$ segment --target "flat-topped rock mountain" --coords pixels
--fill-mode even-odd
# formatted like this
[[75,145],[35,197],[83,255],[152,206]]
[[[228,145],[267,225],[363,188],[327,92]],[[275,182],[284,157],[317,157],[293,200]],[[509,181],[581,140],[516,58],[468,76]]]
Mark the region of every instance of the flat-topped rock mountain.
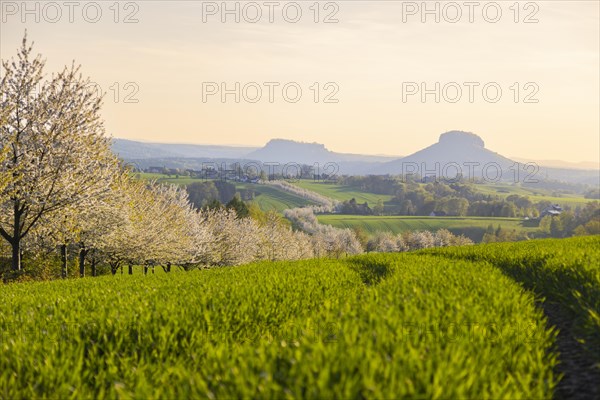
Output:
[[254,159],[266,162],[276,162],[285,163],[292,162],[310,164],[314,162],[321,162],[324,160],[336,158],[334,153],[325,148],[325,144],[297,142],[291,140],[279,139],[271,139],[265,146],[254,151],[248,154],[247,158]]
[[316,163],[323,164],[331,162],[337,163],[356,162],[377,162],[381,163],[393,160],[396,157],[390,156],[385,156],[365,155],[333,152],[327,149],[324,144],[301,142],[284,139],[271,139],[265,146],[254,151],[248,154],[245,158],[259,160],[265,162],[277,162],[285,164],[290,162],[310,165]]
[[481,166],[488,164],[495,163],[499,165],[504,169],[510,167],[515,162],[497,153],[485,148],[485,144],[482,138],[474,133],[461,131],[450,131],[440,135],[438,142],[403,158],[386,163],[375,169],[373,173],[399,174],[406,169],[407,164],[411,163],[415,163],[421,167],[424,163],[426,170],[434,170],[438,164],[441,168],[450,163],[456,163],[462,166],[466,163],[477,163]]

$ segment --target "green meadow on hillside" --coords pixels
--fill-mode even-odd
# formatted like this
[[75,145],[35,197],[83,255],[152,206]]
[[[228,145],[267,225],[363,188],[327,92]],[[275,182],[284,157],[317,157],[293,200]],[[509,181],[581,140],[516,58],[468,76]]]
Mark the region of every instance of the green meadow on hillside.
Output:
[[[482,193],[504,198],[512,194],[516,194],[524,196],[528,196],[535,202],[545,200],[560,204],[573,206],[582,205],[591,200],[576,194],[554,194],[550,191],[545,189],[524,187],[520,185],[508,184],[502,184],[484,183],[482,184],[474,184],[472,188]],[[308,180],[298,180],[293,182],[297,186],[305,188],[340,201],[349,200],[354,197],[360,203],[367,201],[371,207],[380,199],[387,203],[393,200],[393,195],[383,195],[364,192],[352,186],[342,185],[322,181]]]
[[587,199],[580,195],[574,194],[563,194],[553,193],[547,190],[534,188],[524,187],[516,185],[500,184],[478,184],[473,187],[478,191],[487,194],[500,196],[500,197],[504,198],[512,194],[527,196],[534,202],[547,201],[564,206],[570,206],[572,207],[583,206],[592,199]]
[[374,206],[380,199],[386,203],[391,202],[394,196],[388,195],[382,195],[365,192],[363,192],[356,188],[348,186],[321,182],[310,180],[298,180],[293,182],[294,185],[307,189],[339,201],[351,200],[353,197],[359,203],[368,202],[369,206]]
[[272,186],[256,184],[234,183],[237,189],[243,189],[252,190],[255,194],[255,198],[250,201],[255,203],[264,211],[275,210],[282,213],[285,210],[317,204],[295,194],[287,192],[276,187]]
[[496,230],[499,225],[504,229],[530,233],[537,232],[537,227],[524,226],[522,219],[518,218],[511,218],[463,217],[433,217],[411,216],[369,216],[347,215],[332,214],[328,215],[318,215],[319,223],[328,224],[340,228],[360,228],[366,232],[371,233],[387,231],[396,234],[411,231],[419,230],[436,231],[440,229],[447,229],[455,234],[464,235],[475,241],[480,241],[489,225],[492,225]]
[[[376,194],[362,191],[356,187],[306,179],[291,181],[294,185],[317,193],[335,200],[342,201],[356,199],[358,203],[367,202],[371,208],[381,199],[385,204],[386,212],[395,212],[398,204],[394,202],[392,195]],[[565,206],[575,207],[584,205],[591,200],[575,194],[559,194],[543,189],[529,188],[518,185],[502,184],[493,184],[474,184],[473,188],[479,192],[504,198],[512,194],[527,196],[534,202],[547,201]],[[287,193],[276,188],[270,188],[273,190],[263,190],[264,185],[250,185],[231,182],[242,188],[248,186],[264,196],[257,201],[263,210],[267,211],[270,204],[275,205],[278,211],[288,208],[310,204],[306,200],[293,194]],[[153,179],[159,182],[185,185],[203,180],[182,176],[178,177],[155,173],[141,173],[140,176],[145,179]],[[291,198],[281,201],[282,193],[286,193]]]
[[[275,210],[282,213],[285,209],[289,209],[316,204],[295,194],[287,192],[276,187],[259,184],[242,183],[230,181],[229,182],[235,185],[237,190],[249,189],[253,191],[255,195],[253,201],[264,211]],[[205,181],[204,179],[192,178],[182,176],[178,177],[155,173],[141,173],[140,176],[143,179],[156,180],[162,183],[169,183],[179,185],[188,185],[192,183]]]

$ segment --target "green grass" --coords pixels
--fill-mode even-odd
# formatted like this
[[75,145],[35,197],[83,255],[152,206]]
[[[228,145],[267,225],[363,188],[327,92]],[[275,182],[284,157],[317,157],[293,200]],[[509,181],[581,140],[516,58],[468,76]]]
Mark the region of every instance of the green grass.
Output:
[[[573,313],[593,321],[597,304],[600,239],[592,238],[445,249],[419,253],[373,254],[344,259],[267,263],[173,274],[119,276],[8,285],[0,293],[0,330],[2,334],[0,366],[0,398],[313,398],[317,399],[350,398],[550,398],[557,383],[554,333],[536,304],[537,290],[555,293],[555,300],[574,305]],[[516,279],[506,265],[529,272]],[[569,271],[573,279],[565,282],[560,272]],[[539,268],[548,278],[538,282]],[[544,259],[545,264],[529,263],[535,259]]]
[[[311,205],[317,205],[315,203],[296,195],[282,190],[275,187],[259,184],[253,184],[239,183],[232,181],[228,181],[235,185],[237,190],[245,189],[249,189],[254,191],[256,195],[254,202],[264,211],[274,210],[282,213],[285,209],[289,209]],[[164,174],[152,173],[141,173],[140,176],[143,179],[157,180],[158,182],[169,183],[179,185],[188,185],[195,182],[202,182],[206,180],[202,179],[183,177],[175,178],[174,176],[170,178]]]
[[327,224],[340,228],[360,228],[369,233],[374,233],[380,231],[387,231],[395,234],[407,231],[421,230],[436,231],[440,229],[447,229],[456,234],[462,234],[476,241],[480,241],[488,226],[491,224],[496,228],[500,225],[503,229],[527,232],[537,232],[537,227],[524,227],[521,219],[517,218],[460,217],[433,217],[411,216],[361,216],[332,214],[330,215],[319,215],[318,219],[320,223]]
[[478,184],[473,187],[478,191],[485,194],[496,195],[503,198],[513,194],[524,196],[528,196],[533,202],[548,201],[564,206],[570,206],[574,207],[584,205],[588,202],[593,200],[589,199],[586,199],[582,196],[574,194],[564,194],[559,197],[552,195],[552,192],[544,189],[530,188],[515,185],[501,184]]
[[291,193],[287,192],[272,186],[257,184],[242,184],[236,183],[236,189],[249,189],[255,191],[256,195],[253,201],[264,211],[275,210],[282,213],[285,209],[290,209],[318,204]]
[[[476,191],[483,193],[504,198],[512,194],[516,194],[529,197],[533,202],[548,201],[565,206],[567,205],[575,207],[579,205],[584,205],[591,200],[575,194],[564,194],[559,197],[552,195],[552,191],[541,189],[521,187],[517,185],[501,184],[477,184],[473,186]],[[379,195],[370,193],[362,192],[356,188],[348,186],[318,182],[310,180],[301,180],[293,183],[296,185],[313,191],[340,201],[349,200],[353,198],[360,202],[368,202],[370,206],[375,205],[379,198],[383,200],[387,208],[393,208],[394,204],[392,195]]]
[[557,305],[562,315],[573,321],[574,338],[585,347],[586,351],[596,363],[596,368],[600,369],[600,235],[580,238],[536,240],[522,243],[498,243],[489,245],[429,250],[424,253],[457,260],[482,261],[493,264],[508,276],[536,294],[540,300]]
[[292,183],[295,185],[310,190],[335,200],[341,201],[350,200],[354,198],[360,203],[368,202],[369,206],[372,207],[377,204],[378,200],[380,199],[387,203],[391,202],[394,196],[390,195],[382,195],[364,192],[362,192],[355,188],[349,186],[325,183],[308,180],[299,180]]
[[163,179],[167,179],[167,175],[160,173],[150,173],[140,172],[142,173],[137,173],[135,174],[140,176],[140,178],[145,179],[152,180],[152,179],[156,180]]

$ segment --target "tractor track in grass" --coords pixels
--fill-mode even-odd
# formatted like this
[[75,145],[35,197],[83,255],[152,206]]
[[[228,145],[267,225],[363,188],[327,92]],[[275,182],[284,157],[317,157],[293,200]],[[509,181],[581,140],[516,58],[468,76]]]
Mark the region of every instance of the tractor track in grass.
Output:
[[460,252],[449,250],[437,250],[428,252],[456,259],[489,262],[534,295],[537,307],[545,314],[548,329],[555,329],[557,333],[551,353],[555,354],[557,364],[554,368],[555,375],[560,378],[556,384],[553,399],[600,399],[600,331],[597,316],[600,305],[600,282],[597,268],[600,264],[597,257],[598,237],[589,237],[581,241],[577,253],[563,244],[573,239],[552,240],[554,247],[551,251],[540,246],[541,241],[522,244],[501,244],[485,247],[486,251],[480,251],[483,247],[462,248]]
[[556,372],[562,376],[555,391],[555,399],[574,399],[579,400],[600,399],[600,369],[581,343],[576,340],[576,333],[574,329],[574,320],[560,304],[553,302],[544,302],[540,304],[548,320],[549,325],[559,330],[556,340],[556,348],[559,363],[556,368]]

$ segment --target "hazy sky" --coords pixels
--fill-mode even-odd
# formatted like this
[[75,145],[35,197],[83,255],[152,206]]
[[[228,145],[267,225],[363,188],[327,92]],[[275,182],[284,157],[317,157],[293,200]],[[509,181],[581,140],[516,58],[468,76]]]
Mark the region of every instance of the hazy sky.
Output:
[[[343,152],[407,155],[438,140],[439,133],[455,129],[475,132],[484,138],[487,147],[505,155],[574,161],[598,161],[600,152],[599,1],[521,1],[516,8],[513,1],[481,2],[426,2],[431,14],[424,14],[423,2],[377,1],[296,2],[226,2],[229,10],[239,7],[239,24],[235,14],[224,14],[222,2],[160,1],[34,2],[0,1],[0,54],[3,60],[14,55],[25,30],[46,59],[48,74],[75,60],[107,95],[103,112],[108,132],[115,137],[164,142],[261,145],[273,137],[323,143],[331,150]],[[221,97],[221,83],[233,93]],[[240,102],[234,102],[238,81]],[[430,91],[423,99],[422,88]]]

